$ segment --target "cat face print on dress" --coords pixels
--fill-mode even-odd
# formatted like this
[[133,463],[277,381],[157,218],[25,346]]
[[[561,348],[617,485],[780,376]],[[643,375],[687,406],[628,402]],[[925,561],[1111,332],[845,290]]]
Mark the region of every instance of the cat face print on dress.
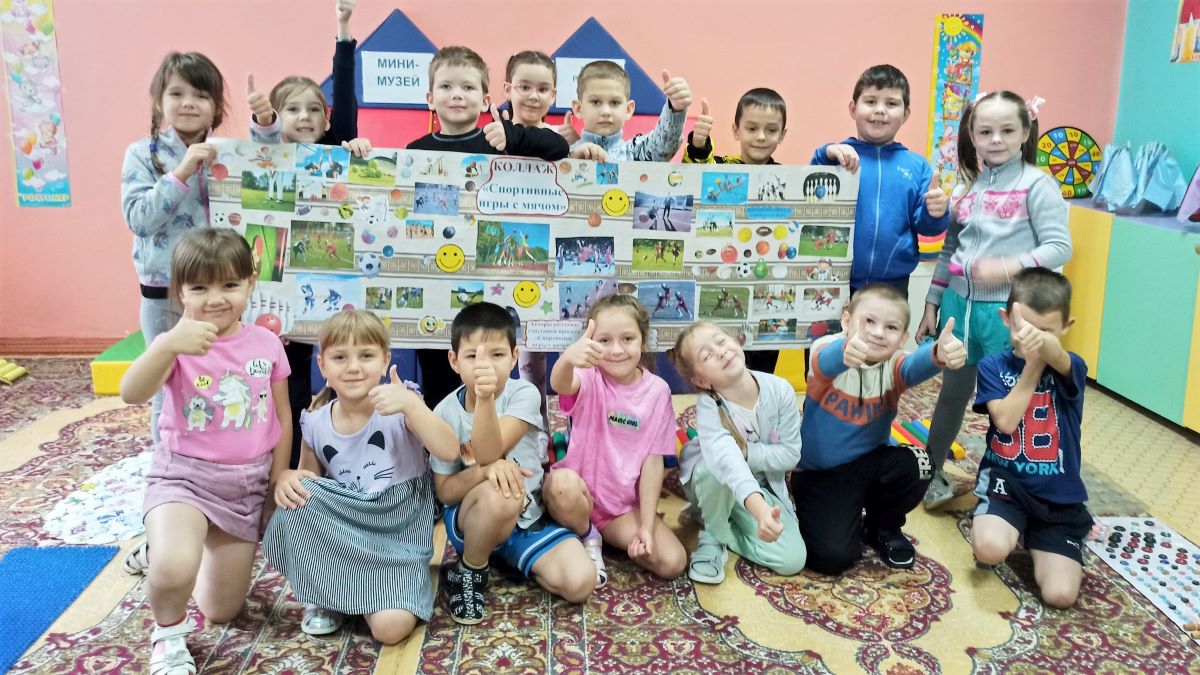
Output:
[[329,445],[325,445],[321,451],[329,467],[329,476],[344,486],[360,492],[369,493],[381,491],[389,486],[395,469],[393,457],[386,447],[385,437],[382,431],[375,431],[370,437],[361,452],[342,452]]

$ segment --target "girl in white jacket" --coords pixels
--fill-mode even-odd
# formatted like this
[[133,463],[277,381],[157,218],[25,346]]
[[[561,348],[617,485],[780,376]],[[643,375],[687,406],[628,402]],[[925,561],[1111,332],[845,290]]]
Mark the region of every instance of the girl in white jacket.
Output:
[[680,459],[681,479],[691,504],[699,508],[703,524],[698,547],[690,558],[688,574],[693,581],[715,584],[724,580],[728,549],[785,577],[799,572],[805,566],[806,552],[791,499],[788,495],[785,474],[799,463],[801,451],[800,416],[792,386],[782,377],[746,369],[745,355],[739,343],[714,323],[701,321],[684,330],[669,353],[679,373],[701,390],[697,402],[698,437],[684,446]]

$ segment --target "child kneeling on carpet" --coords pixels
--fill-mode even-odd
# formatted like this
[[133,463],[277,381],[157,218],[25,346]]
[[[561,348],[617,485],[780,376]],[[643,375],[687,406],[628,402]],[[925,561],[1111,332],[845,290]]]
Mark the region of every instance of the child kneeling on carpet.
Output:
[[185,638],[195,628],[185,612],[190,595],[210,623],[228,623],[239,613],[247,597],[268,487],[289,464],[291,427],[287,377],[290,373],[283,347],[277,335],[260,326],[243,324],[240,320],[258,276],[247,241],[231,229],[196,229],[184,236],[173,251],[170,296],[181,303],[182,317],[171,330],[158,336],[130,367],[121,381],[121,398],[127,403],[145,403],[161,388],[165,401],[158,422],[160,439],[147,475],[143,509],[149,551],[148,595],[156,625],[152,633],[150,673],[174,675],[197,672]]
[[1081,357],[1065,350],[1059,339],[1075,321],[1070,316],[1071,283],[1061,274],[1044,268],[1028,267],[1015,275],[1003,319],[1010,332],[1012,347],[979,362],[978,391],[973,410],[989,415],[990,422],[975,490],[979,497],[972,528],[972,548],[978,562],[990,566],[1001,564],[1016,547],[1021,535],[1033,559],[1035,579],[1046,605],[1066,609],[1076,602],[1082,578],[1082,546],[1094,523],[1084,504],[1088,497],[1080,473],[1080,437],[1087,366]]
[[684,572],[688,557],[681,542],[658,514],[657,508],[665,472],[663,456],[675,455],[675,416],[669,384],[642,365],[649,338],[649,314],[634,295],[615,294],[602,297],[591,306],[584,334],[562,354],[552,369],[551,384],[559,394],[559,410],[570,416],[573,424],[566,457],[555,464],[546,481],[546,499],[553,515],[577,533],[586,533],[584,542],[602,579],[606,578],[602,555],[602,542],[623,549],[636,564],[665,579],[675,579]]
[[390,357],[387,329],[379,318],[367,311],[342,311],[324,322],[318,334],[318,366],[328,385],[301,417],[303,439],[299,469],[282,472],[274,494],[279,507],[264,533],[263,554],[288,579],[298,600],[306,604],[301,630],[317,636],[340,630],[344,614],[362,614],[376,639],[389,646],[407,638],[419,620],[429,621],[433,607],[430,571],[434,517],[433,487],[426,460],[427,453],[446,461],[457,458],[458,442],[449,426],[426,406],[421,396],[401,381],[393,364],[388,384],[380,384]]
[[553,520],[545,510],[541,499],[543,467],[547,444],[538,390],[532,383],[508,377],[518,357],[515,321],[505,309],[492,303],[475,303],[461,310],[452,322],[449,364],[464,383],[439,403],[433,411],[452,426],[460,445],[459,454],[451,462],[435,457],[431,462],[437,495],[446,506],[444,517],[447,537],[461,559],[447,571],[444,585],[452,618],[461,624],[478,624],[485,618],[485,594],[489,579],[489,560],[537,581],[543,588],[573,603],[585,602],[596,586],[596,572],[578,536]]
[[793,387],[780,376],[747,370],[743,351],[738,341],[712,322],[700,321],[681,332],[669,354],[679,373],[701,390],[696,405],[697,438],[685,444],[680,455],[680,476],[690,503],[698,507],[703,524],[697,549],[691,555],[688,574],[693,581],[716,584],[724,580],[728,546],[743,557],[786,577],[803,570],[807,553],[792,503],[788,496],[786,473],[797,465],[801,456],[800,416]]
[[887,445],[903,391],[935,376],[940,368],[961,368],[967,356],[963,344],[952,334],[953,322],[948,323],[936,342],[928,342],[910,354],[897,351],[908,335],[910,308],[904,293],[892,285],[878,283],[866,285],[852,296],[840,319],[844,332],[824,337],[813,343],[801,432],[804,450],[798,469],[792,474],[792,492],[802,535],[808,549],[807,569],[830,575],[839,574],[859,560],[864,539],[879,552],[884,564],[894,568],[912,568],[915,558],[915,548],[901,531],[907,515],[920,501],[933,474],[930,459],[921,447]]

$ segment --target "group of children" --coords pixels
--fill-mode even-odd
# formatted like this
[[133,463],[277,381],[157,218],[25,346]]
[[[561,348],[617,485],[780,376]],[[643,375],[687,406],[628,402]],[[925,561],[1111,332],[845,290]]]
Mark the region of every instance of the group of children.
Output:
[[[544,359],[525,360],[535,382],[508,377],[522,356],[511,314],[490,302],[464,307],[452,322],[450,352],[423,349],[424,397],[390,369],[388,331],[369,311],[341,311],[321,325],[317,361],[327,389],[308,405],[308,350],[239,320],[258,277],[249,247],[232,229],[210,229],[201,166],[215,157],[206,135],[223,120],[224,80],[209,59],[195,53],[168,55],[154,78],[151,136],[129,146],[122,179],[122,200],[142,289],[142,325],[148,346],[121,381],[126,402],[152,400],[155,450],[144,507],[148,541],[125,562],[130,571],[147,570],[153,615],[152,673],[196,672],[186,644],[189,596],[211,622],[230,621],[244,604],[257,540],[306,606],[301,628],[312,635],[336,631],[347,614],[362,614],[378,641],[396,644],[434,611],[429,569],[436,502],[443,504],[447,537],[459,555],[442,583],[452,618],[468,625],[484,620],[491,564],[528,577],[569,602],[582,602],[606,582],[605,542],[659,577],[721,583],[729,549],[784,576],[806,569],[837,575],[858,561],[865,541],[893,568],[912,567],[916,551],[900,529],[922,498],[934,506],[952,496],[940,469],[977,381],[975,409],[990,416],[972,543],[979,564],[1000,564],[1024,535],[1046,603],[1066,607],[1074,602],[1082,575],[1081,543],[1091,524],[1079,475],[1079,430],[1086,367],[1058,341],[1070,325],[1070,284],[1056,271],[1071,255],[1065,205],[1050,177],[1032,165],[1037,120],[1011,91],[986,94],[966,110],[959,137],[960,185],[949,199],[926,161],[893,140],[910,113],[907,80],[894,66],[873,66],[858,79],[849,107],[857,135],[817,149],[812,161],[861,173],[849,301],[841,315],[842,332],[818,339],[811,350],[803,416],[788,382],[774,375],[771,352],[748,352],[718,325],[702,320],[684,330],[669,354],[678,372],[697,389],[697,438],[682,447],[679,472],[690,504],[682,516],[702,526],[697,549],[690,554],[657,512],[666,456],[675,454],[675,417],[669,386],[647,366],[649,313],[634,296],[614,293],[590,303],[584,334],[559,357],[549,377],[573,426],[566,458],[545,470]],[[665,105],[653,132],[625,140],[621,129],[635,107],[624,70],[609,61],[594,62],[581,71],[573,110],[584,130],[544,123],[556,86],[553,62],[539,51],[516,54],[506,68],[507,110],[490,105],[487,66],[465,47],[446,47],[431,61],[428,100],[441,129],[410,143],[410,148],[538,157],[668,161],[679,148],[692,95],[686,81],[662,71]],[[371,144],[356,137],[350,0],[339,0],[333,113],[313,80],[287,77],[265,97],[247,83],[254,139],[342,145],[361,157]],[[768,164],[786,132],[786,106],[776,91],[756,87],[740,98],[732,125],[741,154],[716,155],[706,101],[687,140],[684,162]],[[901,393],[946,369],[927,449],[887,444]],[[900,351],[909,329],[908,280],[917,263],[916,234],[938,234],[949,228],[912,354]],[[492,121],[480,129],[479,116],[490,108]]]

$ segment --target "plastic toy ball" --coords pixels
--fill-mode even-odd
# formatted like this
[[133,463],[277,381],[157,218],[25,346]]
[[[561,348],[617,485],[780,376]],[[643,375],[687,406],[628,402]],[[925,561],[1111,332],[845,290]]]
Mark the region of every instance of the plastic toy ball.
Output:
[[455,228],[452,226],[446,226],[443,230],[442,234],[446,239],[450,239],[454,237],[456,232]]
[[390,245],[386,245],[382,250],[383,255],[388,258],[392,257],[395,253],[394,247]]
[[268,313],[256,317],[255,324],[273,332],[274,334],[279,335],[282,330],[282,324],[280,318],[274,314]]

